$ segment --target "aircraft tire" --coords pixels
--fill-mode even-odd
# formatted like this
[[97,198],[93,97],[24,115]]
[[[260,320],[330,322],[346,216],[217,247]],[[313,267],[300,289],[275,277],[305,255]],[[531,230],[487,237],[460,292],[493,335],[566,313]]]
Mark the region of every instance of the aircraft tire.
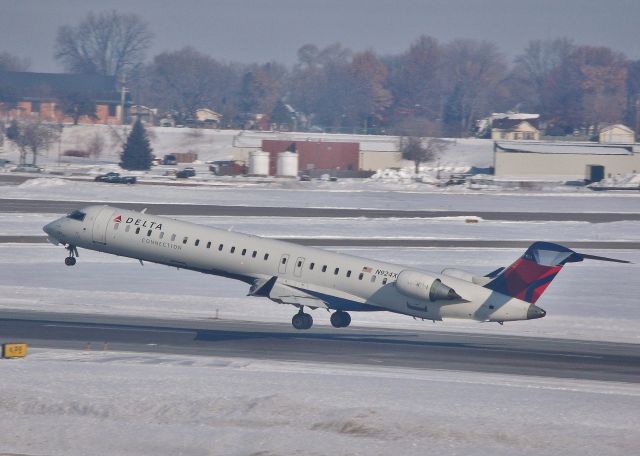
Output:
[[310,314],[302,313],[297,313],[292,318],[292,324],[295,329],[302,330],[310,329],[313,324],[313,319]]
[[76,264],[76,258],[72,257],[66,257],[65,260],[65,265],[70,266],[72,266]]
[[336,311],[330,316],[330,321],[333,327],[338,328],[348,327],[351,322],[351,318],[347,312],[341,311]]

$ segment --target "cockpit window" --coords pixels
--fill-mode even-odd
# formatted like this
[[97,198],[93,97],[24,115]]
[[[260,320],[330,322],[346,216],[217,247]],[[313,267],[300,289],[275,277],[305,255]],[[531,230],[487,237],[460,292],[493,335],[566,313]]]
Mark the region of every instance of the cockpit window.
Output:
[[86,215],[86,213],[76,210],[67,215],[67,218],[73,219],[75,220],[82,221],[85,219]]

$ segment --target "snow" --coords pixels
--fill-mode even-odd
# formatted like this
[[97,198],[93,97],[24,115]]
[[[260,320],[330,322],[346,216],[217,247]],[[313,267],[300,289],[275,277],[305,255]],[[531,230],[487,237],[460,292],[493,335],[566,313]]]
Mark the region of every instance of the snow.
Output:
[[[50,245],[4,244],[0,246],[0,309],[26,310],[111,315],[124,315],[187,319],[206,319],[215,317],[223,319],[288,323],[294,310],[291,306],[276,304],[265,298],[246,297],[247,286],[241,282],[147,263],[142,267],[136,260],[83,250],[76,266],[70,268],[63,265],[64,249]],[[640,343],[640,309],[635,298],[640,294],[640,282],[636,280],[640,270],[640,251],[588,251],[592,253],[629,260],[635,264],[612,264],[593,261],[567,265],[537,303],[549,313],[544,319],[507,323],[503,326],[462,320],[448,320],[438,323],[418,321],[405,316],[383,312],[352,314],[353,326],[360,326],[513,335]],[[340,248],[341,252],[438,272],[447,267],[467,270],[476,274],[484,274],[511,263],[522,254],[522,249],[352,248]],[[316,325],[329,325],[329,315],[325,310],[312,311]]]
[[632,189],[640,189],[640,174],[629,174],[623,175],[617,174],[617,175],[604,179],[599,182],[594,183],[589,186],[594,188],[605,187],[625,188]]
[[245,455],[249,454],[382,455],[392,454],[555,455],[633,454],[640,444],[636,416],[640,403],[640,387],[636,384],[528,377],[463,372],[306,363],[108,352],[74,352],[58,350],[36,350],[25,360],[2,362],[3,385],[10,385],[10,392],[0,395],[0,426],[3,430],[0,451],[10,453],[83,455],[88,454],[123,455]]

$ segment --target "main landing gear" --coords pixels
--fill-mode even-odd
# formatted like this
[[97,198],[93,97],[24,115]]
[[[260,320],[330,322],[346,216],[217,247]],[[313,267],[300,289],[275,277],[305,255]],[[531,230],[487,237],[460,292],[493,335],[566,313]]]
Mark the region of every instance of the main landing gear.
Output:
[[304,313],[302,305],[297,313],[292,318],[292,324],[295,329],[302,330],[310,329],[313,324],[313,319],[311,315]]
[[65,265],[70,266],[72,266],[76,264],[76,257],[78,257],[79,256],[77,248],[74,246],[69,244],[69,245],[65,247],[69,254],[65,259]]
[[351,324],[351,319],[350,315],[346,312],[342,311],[336,311],[330,316],[330,321],[333,327],[338,328],[347,327]]

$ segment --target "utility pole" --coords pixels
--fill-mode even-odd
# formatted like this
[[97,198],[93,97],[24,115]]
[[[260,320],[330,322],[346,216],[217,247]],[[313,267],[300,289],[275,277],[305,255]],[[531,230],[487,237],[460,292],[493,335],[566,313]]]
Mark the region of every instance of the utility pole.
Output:
[[126,76],[124,75],[123,74],[121,87],[120,112],[120,119],[121,125],[125,125],[125,109],[126,91],[127,93],[126,84]]

